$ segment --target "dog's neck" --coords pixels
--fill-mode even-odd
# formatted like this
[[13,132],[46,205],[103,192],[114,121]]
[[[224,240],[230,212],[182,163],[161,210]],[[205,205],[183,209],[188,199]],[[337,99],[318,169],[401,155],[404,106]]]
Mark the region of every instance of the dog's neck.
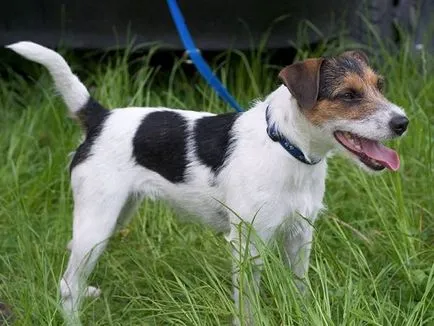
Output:
[[291,143],[299,148],[308,159],[312,160],[319,160],[324,159],[333,148],[332,144],[324,140],[324,132],[308,121],[299,108],[297,102],[285,86],[283,85],[268,96],[264,102],[265,108],[268,107],[270,123],[274,123],[280,133],[288,139]]

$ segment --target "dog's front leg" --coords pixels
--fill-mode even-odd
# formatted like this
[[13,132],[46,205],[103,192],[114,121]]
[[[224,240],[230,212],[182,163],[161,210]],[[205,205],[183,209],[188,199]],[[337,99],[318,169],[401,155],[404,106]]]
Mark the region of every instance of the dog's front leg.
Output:
[[230,237],[232,247],[233,259],[233,296],[236,310],[238,314],[233,321],[233,325],[254,325],[254,311],[258,303],[256,300],[259,296],[259,286],[263,261],[257,249],[258,242],[262,242],[266,243],[269,236],[251,232],[251,226],[244,225],[240,227],[239,225],[233,227]]
[[[258,255],[256,250],[253,245],[249,245],[247,256],[243,254],[244,249],[241,249],[233,248],[233,272],[232,276],[233,288],[233,296],[236,310],[239,316],[234,317],[233,325],[253,325],[253,314],[254,298],[258,295],[262,260]],[[252,265],[252,273],[249,273],[249,265]],[[246,244],[242,244],[241,247],[246,247]]]
[[309,262],[312,242],[313,234],[313,228],[310,224],[306,223],[296,232],[290,229],[286,230],[284,236],[284,250],[287,262],[295,277],[295,283],[300,292],[304,293],[306,289],[307,276],[309,267]]

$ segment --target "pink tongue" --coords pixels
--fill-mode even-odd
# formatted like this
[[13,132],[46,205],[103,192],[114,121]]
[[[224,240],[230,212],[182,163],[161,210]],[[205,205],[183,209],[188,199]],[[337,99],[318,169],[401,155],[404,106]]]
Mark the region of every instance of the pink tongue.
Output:
[[372,159],[378,161],[388,168],[394,171],[398,170],[400,165],[399,155],[393,150],[385,146],[378,142],[365,139],[360,139],[360,143],[362,148],[363,153]]

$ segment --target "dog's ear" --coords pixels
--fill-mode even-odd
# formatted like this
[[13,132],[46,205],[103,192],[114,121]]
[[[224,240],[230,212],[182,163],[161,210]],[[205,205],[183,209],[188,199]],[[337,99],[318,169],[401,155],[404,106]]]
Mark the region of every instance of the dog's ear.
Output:
[[303,109],[310,109],[314,107],[317,101],[319,89],[320,73],[320,68],[324,58],[318,58],[316,59],[308,59],[302,62],[297,62],[282,69],[278,75],[293,96],[297,101],[299,106]]
[[358,60],[363,62],[368,65],[369,64],[369,60],[367,54],[360,50],[353,50],[351,51],[347,51],[342,54],[345,56],[347,56],[352,57]]

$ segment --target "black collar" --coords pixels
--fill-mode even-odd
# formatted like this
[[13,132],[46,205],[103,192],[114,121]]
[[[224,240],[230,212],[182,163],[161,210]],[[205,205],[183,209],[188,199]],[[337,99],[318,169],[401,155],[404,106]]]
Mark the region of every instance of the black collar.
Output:
[[314,165],[320,162],[322,159],[316,160],[308,160],[302,151],[297,147],[293,144],[284,136],[278,131],[274,123],[270,123],[269,110],[269,106],[268,106],[265,113],[266,117],[267,129],[267,133],[271,140],[275,142],[279,142],[282,147],[290,154],[299,161],[309,165]]

